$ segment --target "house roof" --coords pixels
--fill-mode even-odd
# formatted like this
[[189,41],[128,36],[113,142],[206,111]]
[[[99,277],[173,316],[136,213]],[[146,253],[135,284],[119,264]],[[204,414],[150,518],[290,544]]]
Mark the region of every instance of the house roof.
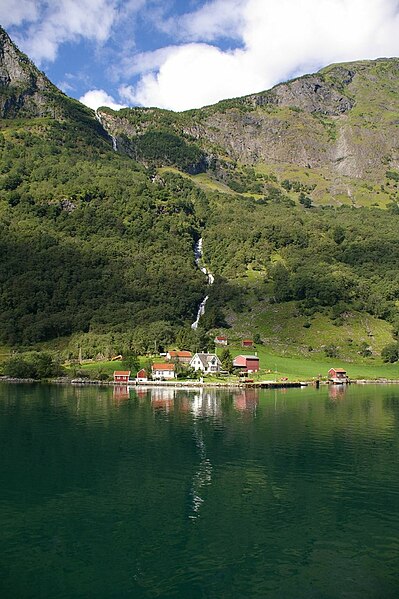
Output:
[[346,373],[346,370],[341,368],[332,368],[329,370],[333,370],[338,373],[338,372],[341,373]]
[[259,361],[259,357],[255,355],[239,355],[234,359],[241,358],[255,360]]
[[152,366],[152,370],[164,370],[166,371],[175,370],[175,366],[174,364],[166,363],[154,363]]
[[251,343],[252,345],[253,341],[252,339],[244,339],[243,338],[242,343]]
[[227,337],[225,336],[216,336],[215,339],[222,340],[227,340]]
[[221,364],[220,360],[216,354],[206,353],[196,353],[194,357],[192,358],[198,357],[202,363],[205,368],[215,357],[219,364]]
[[114,371],[114,376],[130,376],[130,372],[132,371]]
[[172,350],[167,353],[172,357],[183,357],[190,358],[192,357],[192,353],[190,351],[186,350],[179,351],[175,350]]

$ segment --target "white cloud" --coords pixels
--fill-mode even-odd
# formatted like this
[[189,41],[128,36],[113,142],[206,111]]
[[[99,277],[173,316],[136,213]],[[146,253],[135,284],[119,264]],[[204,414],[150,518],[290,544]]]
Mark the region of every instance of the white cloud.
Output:
[[[199,43],[190,43],[169,47],[160,61],[158,50],[153,69],[149,71],[153,53],[142,56],[143,63],[142,76],[136,85],[123,87],[124,98],[133,103],[181,110],[215,102],[221,99],[263,90],[282,80],[335,62],[395,55],[399,54],[398,0],[306,0],[214,0],[199,10],[176,21],[176,37],[198,42],[230,37],[240,40],[240,49],[223,51],[214,45]],[[228,11],[229,5],[240,18],[231,17]],[[134,62],[136,73],[140,63]]]
[[6,28],[12,25],[19,25],[26,21],[33,21],[37,20],[39,12],[36,0],[18,0],[18,3],[14,0],[1,0],[0,7],[0,22],[2,26]]
[[122,104],[117,103],[113,97],[103,90],[94,89],[87,92],[81,97],[80,96],[79,101],[86,105],[94,110],[102,106],[106,106],[112,109],[118,110],[127,106]]
[[17,30],[14,36],[20,47],[36,62],[40,64],[46,61],[55,61],[60,44],[67,42],[75,42],[82,38],[104,44],[109,39],[113,27],[142,8],[147,0],[53,0],[49,1],[42,0],[1,0],[0,15],[0,22],[7,27],[25,24],[23,32]]
[[263,80],[253,69],[253,65],[249,64],[247,54],[241,50],[226,53],[215,47],[204,44],[192,44],[169,49],[170,53],[157,72],[144,74],[136,86],[121,86],[119,92],[126,101],[147,106],[155,106],[182,110],[195,106],[201,106],[215,102],[222,98],[232,97],[250,92],[262,85]]
[[181,40],[194,41],[199,39],[203,42],[208,41],[212,41],[219,38],[236,38],[239,34],[240,28],[246,3],[241,0],[214,0],[213,2],[207,3],[194,12],[183,15],[178,18],[172,17],[159,24],[160,28]]

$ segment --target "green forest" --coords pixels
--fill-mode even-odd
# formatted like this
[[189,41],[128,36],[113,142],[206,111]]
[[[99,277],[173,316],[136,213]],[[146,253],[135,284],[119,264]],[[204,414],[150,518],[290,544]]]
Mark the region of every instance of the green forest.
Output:
[[5,121],[1,122],[0,203],[1,216],[0,255],[0,337],[2,342],[13,345],[26,345],[79,331],[124,331],[146,323],[164,321],[180,326],[192,318],[204,290],[203,278],[195,266],[193,248],[199,234],[200,221],[198,215],[206,212],[206,197],[194,187],[180,189],[174,181],[153,182],[147,172],[131,159],[115,154],[99,137],[94,145],[91,140],[78,139],[73,126],[44,119],[27,121]]
[[[70,354],[80,350],[86,357],[132,352],[142,354],[172,346],[197,350],[212,346],[214,333],[223,329],[238,341],[242,333],[267,343],[272,326],[277,341],[284,313],[289,326],[310,330],[300,343],[310,353],[316,337],[319,350],[333,346],[326,322],[338,328],[352,315],[362,322],[363,332],[355,341],[347,335],[342,344],[354,343],[362,357],[381,355],[385,361],[396,362],[399,356],[399,214],[398,195],[399,173],[387,157],[382,159],[384,184],[364,186],[365,204],[317,201],[316,176],[307,166],[296,178],[270,165],[252,165],[228,156],[215,145],[192,136],[205,118],[243,118],[244,125],[260,127],[260,121],[246,112],[257,109],[248,101],[227,101],[206,109],[178,114],[154,109],[111,111],[103,108],[102,117],[131,133],[116,130],[119,152],[114,152],[111,138],[93,112],[58,91],[13,44],[0,28],[0,41],[26,77],[26,83],[0,85],[0,158],[0,344],[9,348],[32,348],[70,338]],[[211,287],[195,262],[194,245],[203,237],[204,262],[216,279]],[[370,327],[366,322],[368,316],[384,324],[374,348],[369,343]],[[204,295],[210,295],[198,331],[190,329]],[[269,319],[267,334],[260,324],[265,313]],[[298,110],[281,108],[294,121]],[[312,331],[312,322],[319,322],[320,331]],[[276,324],[270,324],[271,314],[275,314]]]

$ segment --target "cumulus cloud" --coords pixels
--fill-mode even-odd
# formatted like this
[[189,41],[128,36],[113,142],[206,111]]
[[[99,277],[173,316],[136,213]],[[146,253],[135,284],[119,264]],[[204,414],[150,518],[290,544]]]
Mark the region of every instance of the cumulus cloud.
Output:
[[39,12],[36,0],[19,0],[16,4],[15,0],[2,0],[0,4],[0,22],[2,26],[6,28],[13,25],[20,25],[26,21],[36,21],[38,18]]
[[106,106],[114,110],[118,110],[127,106],[116,102],[114,98],[105,91],[101,89],[95,89],[87,92],[81,97],[79,99],[82,103],[94,110],[102,106]]
[[[124,98],[133,103],[181,110],[212,103],[221,99],[263,90],[284,79],[336,62],[395,55],[399,54],[399,38],[397,34],[399,23],[397,0],[259,0],[214,0],[195,12],[185,15],[176,21],[175,34],[179,39],[191,41],[167,48],[161,61],[157,52],[152,71],[147,68],[151,64],[152,52],[142,57],[144,68],[137,84],[123,87]],[[214,44],[200,42],[211,40],[215,43],[223,37],[239,40],[238,48],[222,50]],[[228,10],[229,4],[235,12],[232,17]],[[169,20],[166,26],[173,27]],[[137,61],[133,61],[137,72]]]
[[13,0],[1,0],[0,13],[0,20],[4,26],[9,27],[25,24],[23,32],[17,30],[14,36],[21,48],[36,62],[40,64],[46,61],[54,61],[60,45],[66,42],[74,42],[84,39],[100,43],[106,42],[109,38],[114,25],[121,22],[127,15],[139,11],[145,3],[145,0],[52,0],[48,2],[44,0]]

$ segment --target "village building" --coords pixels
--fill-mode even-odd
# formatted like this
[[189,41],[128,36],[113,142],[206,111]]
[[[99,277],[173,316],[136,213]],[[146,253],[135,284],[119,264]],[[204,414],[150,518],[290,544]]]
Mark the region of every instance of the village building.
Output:
[[170,361],[176,361],[180,363],[187,364],[191,363],[190,362],[192,357],[192,353],[189,351],[185,350],[179,351],[175,350],[171,350],[166,353],[166,359]]
[[218,345],[227,346],[228,342],[227,337],[225,336],[216,336],[214,339],[214,343]]
[[196,353],[193,357],[190,362],[190,366],[196,371],[201,370],[204,374],[216,373],[220,372],[221,366],[221,362],[216,354],[204,353]]
[[336,384],[341,384],[348,383],[349,381],[346,370],[345,370],[341,368],[331,368],[328,372],[328,378],[329,382]]
[[137,372],[136,379],[135,379],[137,383],[147,382],[148,380],[148,375],[146,370],[144,369],[142,369]]
[[255,342],[251,339],[243,339],[242,342],[242,347],[253,347],[254,343]]
[[240,368],[244,372],[249,372],[247,373],[255,372],[259,372],[259,357],[255,355],[239,355],[234,358],[233,363],[234,368]]
[[154,363],[152,366],[152,378],[155,380],[166,380],[175,378],[175,365],[170,363]]
[[124,384],[128,384],[130,376],[131,371],[114,371],[113,376],[113,378],[115,383]]

